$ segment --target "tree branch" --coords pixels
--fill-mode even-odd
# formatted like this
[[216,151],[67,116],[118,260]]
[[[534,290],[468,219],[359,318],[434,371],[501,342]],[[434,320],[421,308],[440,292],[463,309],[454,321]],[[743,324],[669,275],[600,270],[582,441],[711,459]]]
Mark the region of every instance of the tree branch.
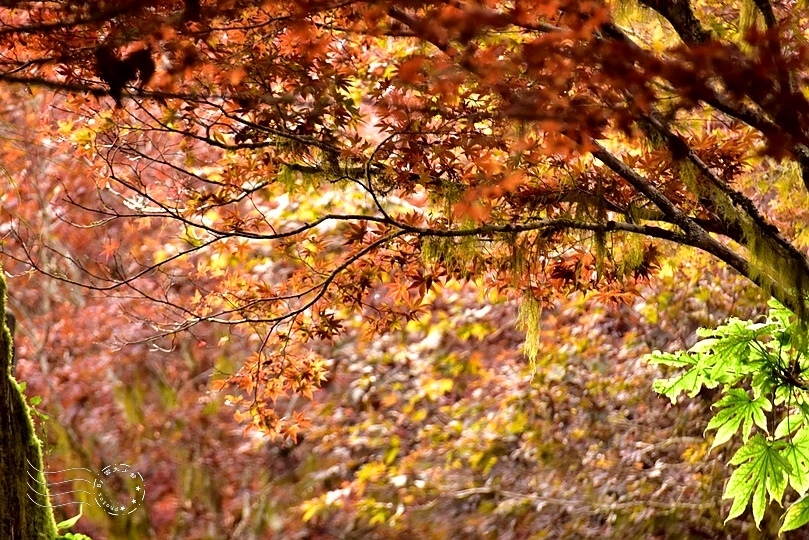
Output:
[[703,43],[711,39],[711,32],[703,28],[700,22],[691,8],[689,0],[639,0],[639,3],[648,7],[659,13],[669,21],[684,43],[690,45]]
[[69,29],[88,24],[99,23],[104,22],[123,14],[141,10],[141,5],[139,1],[125,3],[115,8],[102,11],[86,17],[79,17],[71,21],[64,21],[33,24],[26,26],[6,26],[0,29],[0,36],[12,34],[28,34]]
[[774,14],[773,8],[769,0],[753,0],[756,6],[762,14],[764,18],[765,23],[768,29],[772,30],[777,26],[777,22],[776,18]]
[[[643,507],[649,507],[663,510],[676,511],[684,509],[693,510],[702,510],[715,507],[713,502],[695,503],[672,502],[653,500],[646,500],[624,501],[605,503],[592,503],[588,501],[565,498],[550,497],[533,494],[527,494],[498,488],[490,486],[480,486],[447,493],[443,498],[464,499],[475,496],[486,495],[521,501],[543,504],[549,504],[570,507],[577,511],[588,510],[598,512],[606,512]],[[438,501],[432,501],[419,508],[424,509],[435,505]]]

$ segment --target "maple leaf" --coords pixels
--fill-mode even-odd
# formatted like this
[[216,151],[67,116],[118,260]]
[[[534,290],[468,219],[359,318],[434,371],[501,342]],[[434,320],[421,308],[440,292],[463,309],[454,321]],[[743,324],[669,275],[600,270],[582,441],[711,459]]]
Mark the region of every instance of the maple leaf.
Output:
[[108,263],[110,258],[116,255],[120,247],[120,241],[115,239],[107,238],[104,242],[102,252],[101,250],[100,254],[104,259],[105,263]]
[[791,468],[789,477],[789,481],[792,488],[802,496],[809,490],[809,428],[803,426],[789,441],[783,453],[785,460],[789,463]]
[[780,502],[787,485],[787,476],[791,467],[781,454],[783,443],[766,441],[761,434],[757,434],[733,455],[729,463],[738,466],[729,479],[722,498],[734,499],[725,522],[740,515],[751,501],[755,523],[759,525],[763,517],[768,494],[774,501]]
[[787,509],[782,526],[779,530],[779,535],[789,531],[797,529],[809,523],[809,496],[804,495]]
[[727,390],[727,394],[714,405],[722,409],[709,423],[705,430],[717,429],[717,433],[711,447],[713,448],[727,442],[741,427],[742,437],[746,442],[749,437],[754,425],[767,432],[767,422],[764,412],[771,410],[772,406],[769,400],[762,396],[752,400],[745,390],[738,388],[732,388]]

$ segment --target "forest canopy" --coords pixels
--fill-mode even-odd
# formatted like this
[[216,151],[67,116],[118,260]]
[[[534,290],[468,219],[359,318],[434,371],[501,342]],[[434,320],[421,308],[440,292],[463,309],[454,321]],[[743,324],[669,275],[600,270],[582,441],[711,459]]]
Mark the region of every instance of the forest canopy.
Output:
[[[127,322],[113,327],[85,322],[83,340],[90,347],[113,341],[122,351],[182,351],[190,361],[195,346],[207,367],[187,368],[201,388],[220,392],[249,432],[263,434],[287,453],[312,433],[328,434],[316,410],[298,404],[367,376],[357,401],[369,410],[398,410],[397,430],[494,383],[474,376],[503,364],[515,373],[495,377],[516,401],[490,436],[524,433],[530,416],[514,396],[523,391],[551,401],[545,433],[560,429],[550,390],[547,325],[579,324],[564,310],[598,305],[618,336],[612,346],[637,361],[653,348],[678,350],[695,345],[695,327],[721,323],[718,314],[764,314],[769,296],[795,317],[748,339],[779,339],[799,351],[807,345],[792,335],[806,328],[808,287],[809,101],[806,100],[808,10],[800,1],[117,2],[7,3],[0,7],[0,81],[7,102],[2,263],[10,278],[10,308],[42,295],[22,287],[23,279],[48,279],[94,319],[117,317]],[[708,272],[717,301],[716,311],[670,340],[649,339],[641,347],[626,336],[651,334],[653,301],[675,277],[698,289],[699,272]],[[523,331],[525,362],[510,352],[484,360],[467,350],[425,379],[412,382],[427,359],[393,352],[417,333],[434,346]],[[429,512],[414,479],[387,472],[407,451],[401,442],[383,454],[381,470],[359,463],[348,486],[372,484],[385,474],[404,498],[378,507],[355,488],[356,502],[373,524],[395,525],[408,505]],[[336,484],[300,507],[307,523],[350,494]],[[505,454],[477,448],[466,456],[485,475]],[[723,378],[717,366],[702,386],[681,387],[691,396],[745,379]],[[757,526],[763,518],[763,500],[781,500],[783,488],[752,494]],[[803,391],[799,355],[778,377]],[[455,499],[514,496],[477,485]],[[744,421],[744,444],[753,425],[767,431],[760,407]],[[516,506],[554,504],[525,495]],[[146,422],[137,406],[127,412],[131,423]],[[519,338],[503,339],[503,349],[520,349]],[[164,386],[181,374],[158,372]],[[739,495],[732,507],[736,516],[746,507]],[[393,383],[376,373],[374,357]],[[31,308],[28,323],[46,314]]]

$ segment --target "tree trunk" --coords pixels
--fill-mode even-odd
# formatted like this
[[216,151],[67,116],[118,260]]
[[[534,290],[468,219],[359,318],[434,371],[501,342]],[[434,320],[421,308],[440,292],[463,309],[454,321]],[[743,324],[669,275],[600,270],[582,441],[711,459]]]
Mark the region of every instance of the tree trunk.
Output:
[[13,378],[11,373],[12,357],[12,336],[6,324],[5,306],[6,300],[6,284],[0,268],[0,375],[0,455],[0,538],[11,540],[50,540],[56,538],[56,527],[43,472],[41,444],[36,436],[30,412],[18,383]]

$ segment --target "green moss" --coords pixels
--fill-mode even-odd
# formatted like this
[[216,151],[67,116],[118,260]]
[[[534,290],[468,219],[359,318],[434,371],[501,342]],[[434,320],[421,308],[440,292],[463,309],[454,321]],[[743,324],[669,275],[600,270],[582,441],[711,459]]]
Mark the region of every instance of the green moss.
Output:
[[[43,472],[41,444],[35,433],[31,412],[25,401],[21,385],[11,376],[12,338],[9,330],[5,323],[6,285],[4,278],[0,274],[0,315],[2,319],[0,329],[0,363],[6,374],[0,380],[0,464],[0,529],[7,538],[17,538],[29,540],[50,540],[55,538],[57,533],[46,482]],[[29,489],[29,471],[37,485],[37,490]]]
[[511,270],[513,278],[513,284],[516,286],[520,277],[527,272],[527,259],[525,247],[520,242],[519,234],[513,233],[506,236],[506,242],[510,250],[510,256]]
[[763,283],[762,287],[768,294],[778,297],[786,295],[795,299],[795,306],[796,314],[801,321],[807,321],[806,296],[809,289],[809,284],[801,266],[783,248],[768,237],[762,235],[755,229],[746,232],[748,248],[751,256],[751,271],[752,277],[760,279]]
[[475,237],[469,236],[460,238],[444,237],[425,237],[422,244],[422,256],[427,264],[443,264],[451,274],[457,274],[467,278],[469,274],[468,267],[481,256],[479,242]]
[[605,266],[608,256],[608,252],[606,242],[606,234],[602,231],[596,231],[594,235],[595,254],[596,262],[596,270],[599,278],[603,278],[605,274]]
[[683,183],[696,198],[701,201],[708,200],[712,206],[711,210],[717,214],[721,220],[731,227],[737,227],[742,231],[743,241],[750,253],[750,277],[758,281],[765,293],[783,299],[785,295],[796,299],[797,314],[802,321],[807,319],[805,300],[809,284],[801,265],[780,245],[769,236],[762,234],[760,227],[754,223],[748,215],[738,209],[731,199],[723,192],[705,179],[692,163],[685,159],[677,163],[679,177]]
[[526,339],[524,347],[524,352],[529,361],[532,370],[532,374],[536,372],[537,368],[537,360],[541,345],[540,333],[540,322],[542,310],[542,303],[530,293],[523,296],[520,303],[516,323],[518,328],[526,333]]
[[636,235],[624,235],[621,239],[622,245],[620,262],[618,266],[618,273],[622,276],[626,276],[643,264],[646,251],[646,246],[643,237]]

